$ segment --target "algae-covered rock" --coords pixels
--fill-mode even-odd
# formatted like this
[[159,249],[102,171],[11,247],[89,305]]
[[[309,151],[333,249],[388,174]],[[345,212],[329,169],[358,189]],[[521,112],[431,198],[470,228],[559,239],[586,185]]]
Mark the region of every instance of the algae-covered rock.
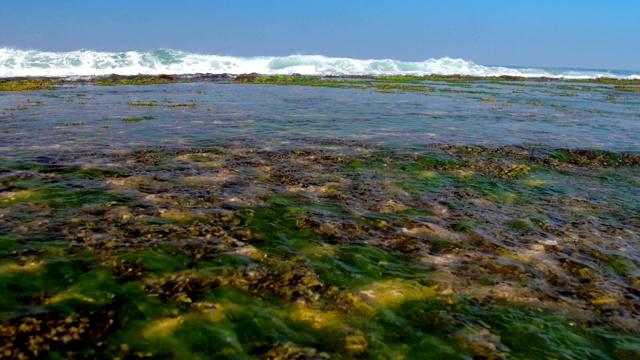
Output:
[[0,354],[4,358],[24,358],[41,357],[51,351],[59,351],[63,353],[73,354],[74,350],[78,345],[99,339],[114,326],[115,311],[111,310],[105,310],[70,314],[56,313],[48,313],[22,317],[0,322]]
[[300,347],[292,343],[286,343],[286,344],[277,346],[269,350],[264,356],[265,359],[272,360],[323,360],[328,359],[331,357],[326,353],[315,350],[317,349]]
[[376,209],[379,213],[384,214],[399,212],[407,210],[407,207],[401,202],[397,200],[392,199],[388,199],[379,202],[376,207]]

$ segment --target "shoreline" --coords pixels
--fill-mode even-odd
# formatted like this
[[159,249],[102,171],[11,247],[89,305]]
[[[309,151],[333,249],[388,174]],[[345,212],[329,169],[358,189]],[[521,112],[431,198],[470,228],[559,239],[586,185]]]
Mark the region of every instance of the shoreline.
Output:
[[157,84],[177,82],[222,81],[233,81],[237,79],[276,78],[311,79],[355,79],[405,82],[428,81],[496,81],[533,82],[554,82],[633,85],[640,85],[640,79],[624,79],[609,77],[602,77],[579,79],[556,77],[529,77],[505,75],[499,76],[446,75],[433,74],[429,75],[378,75],[374,74],[368,75],[302,75],[298,74],[280,75],[269,75],[254,73],[233,74],[227,73],[195,73],[193,74],[171,74],[149,75],[120,75],[116,74],[92,76],[55,76],[51,77],[41,76],[30,77],[26,76],[8,77],[0,77],[1,82],[46,80],[55,81],[65,81],[79,83],[92,83],[108,81],[138,80],[142,82]]

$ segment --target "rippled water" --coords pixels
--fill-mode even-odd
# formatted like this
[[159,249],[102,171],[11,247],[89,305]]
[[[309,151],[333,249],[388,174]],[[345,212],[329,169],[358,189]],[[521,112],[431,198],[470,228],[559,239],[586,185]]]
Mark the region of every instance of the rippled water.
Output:
[[[479,82],[456,84],[433,82],[427,84],[429,92],[382,93],[372,89],[335,88],[196,82],[169,85],[123,86],[69,85],[54,91],[12,92],[0,93],[0,121],[2,125],[0,147],[2,153],[83,149],[99,151],[119,150],[148,146],[190,146],[219,140],[238,139],[276,143],[313,139],[329,139],[356,140],[386,144],[409,144],[414,145],[436,143],[493,145],[514,144],[538,144],[553,147],[588,148],[637,152],[640,148],[640,93],[614,91],[612,86],[579,85],[570,90],[558,89],[558,83],[499,83]],[[129,117],[148,117],[138,122],[122,121]],[[137,102],[153,102],[156,106],[131,106]],[[167,107],[173,104],[195,104],[191,107]]]

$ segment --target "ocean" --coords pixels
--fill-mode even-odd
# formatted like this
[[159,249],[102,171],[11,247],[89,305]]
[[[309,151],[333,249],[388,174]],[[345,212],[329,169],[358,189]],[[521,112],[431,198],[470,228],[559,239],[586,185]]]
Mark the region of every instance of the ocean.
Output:
[[547,68],[503,66],[485,66],[461,59],[444,58],[427,60],[420,62],[411,62],[388,59],[366,60],[346,58],[335,58],[318,55],[293,55],[280,57],[272,56],[240,57],[191,53],[167,49],[151,51],[105,52],[82,50],[68,52],[46,52],[1,48],[0,53],[0,78],[30,76],[67,77],[117,75],[157,75],[161,74],[180,75],[203,73],[224,74],[236,74],[251,73],[268,74],[339,75],[422,75],[435,74],[446,75],[493,76],[544,77],[552,78],[585,79],[601,77],[624,79],[640,79],[640,70],[636,71],[591,69]]
[[238,58],[172,51],[108,53],[85,50],[63,53],[12,50],[0,49],[0,358],[76,358],[367,359],[640,358],[640,72],[489,66],[449,58],[410,62],[302,56]]

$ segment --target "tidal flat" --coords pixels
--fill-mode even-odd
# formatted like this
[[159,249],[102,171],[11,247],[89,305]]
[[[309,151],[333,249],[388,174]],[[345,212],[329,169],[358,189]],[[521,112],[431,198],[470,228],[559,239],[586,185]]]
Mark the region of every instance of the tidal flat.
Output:
[[361,359],[638,359],[640,348],[640,81],[607,79],[568,81],[548,79],[444,77],[353,77],[263,76],[252,74],[235,77],[218,76],[134,78],[114,77],[87,80],[31,79],[0,80],[0,358]]

